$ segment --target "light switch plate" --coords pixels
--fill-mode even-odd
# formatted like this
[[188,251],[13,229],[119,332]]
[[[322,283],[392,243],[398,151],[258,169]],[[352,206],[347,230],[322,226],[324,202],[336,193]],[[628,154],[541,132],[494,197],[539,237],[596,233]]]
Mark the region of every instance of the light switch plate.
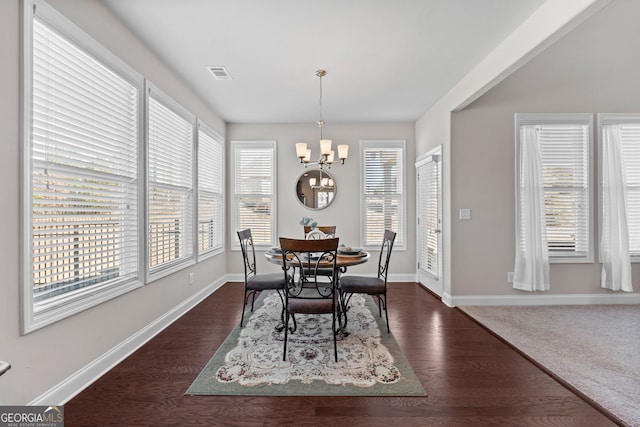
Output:
[[470,220],[471,218],[471,211],[470,209],[464,208],[465,209],[460,209],[459,214],[460,220]]

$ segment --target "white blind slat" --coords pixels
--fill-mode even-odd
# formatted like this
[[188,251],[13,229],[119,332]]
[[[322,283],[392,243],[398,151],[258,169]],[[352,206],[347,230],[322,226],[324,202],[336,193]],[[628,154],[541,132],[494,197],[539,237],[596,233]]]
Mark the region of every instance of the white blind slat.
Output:
[[148,241],[149,259],[148,264],[152,273],[174,265],[182,260],[189,259],[193,253],[193,166],[193,123],[174,111],[160,99],[155,97],[153,90],[148,98],[148,179],[149,183],[148,188]]
[[420,168],[418,184],[420,197],[419,198],[420,237],[422,244],[421,252],[419,256],[420,267],[437,277],[439,272],[438,257],[438,233],[439,225],[438,221],[439,215],[438,209],[439,177],[439,163],[436,161],[430,161]]
[[[537,141],[539,145],[544,186],[545,214],[546,219],[548,248],[550,257],[557,256],[569,256],[586,257],[590,250],[590,219],[589,208],[590,204],[589,183],[589,125],[580,123],[547,123],[543,121],[536,125]],[[525,236],[524,229],[520,235]]]
[[627,220],[630,254],[636,257],[640,256],[640,115],[636,119],[624,118],[624,123],[616,124],[619,127],[621,140],[625,175],[627,188]]
[[34,311],[36,315],[55,306],[62,295],[110,283],[124,282],[136,276],[138,269],[137,208],[138,108],[138,88],[36,18],[33,22],[33,81],[31,149],[32,179],[32,266],[34,293]]
[[223,186],[224,178],[223,174],[224,170],[223,143],[221,139],[210,134],[201,128],[198,132],[198,189],[199,193],[198,200],[198,252],[202,253],[223,247],[224,241],[223,228],[224,212],[224,199]]
[[363,217],[364,221],[363,234],[363,245],[371,247],[380,245],[383,240],[385,228],[397,232],[395,244],[401,247],[404,243],[403,180],[404,179],[403,148],[395,147],[376,146],[372,144],[362,149],[362,161],[364,166],[363,177]]
[[234,148],[235,226],[239,230],[251,228],[254,244],[264,246],[273,244],[275,239],[273,202],[275,181],[274,166],[275,145],[271,144],[263,144],[236,142]]

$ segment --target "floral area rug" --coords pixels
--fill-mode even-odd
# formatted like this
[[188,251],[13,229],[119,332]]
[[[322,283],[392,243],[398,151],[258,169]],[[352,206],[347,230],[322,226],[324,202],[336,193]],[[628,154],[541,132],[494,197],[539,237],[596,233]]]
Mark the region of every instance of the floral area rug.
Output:
[[254,312],[246,315],[244,328],[236,327],[201,372],[185,394],[191,395],[332,395],[385,396],[425,396],[425,392],[392,335],[386,332],[386,324],[377,314],[377,309],[370,297],[355,294],[350,302],[348,328],[349,336],[337,338],[338,362],[335,361],[330,315],[296,315],[297,329],[288,335],[287,358],[283,361],[283,349],[284,331],[277,332],[276,327],[280,324],[281,300],[275,292],[263,293],[256,304]]

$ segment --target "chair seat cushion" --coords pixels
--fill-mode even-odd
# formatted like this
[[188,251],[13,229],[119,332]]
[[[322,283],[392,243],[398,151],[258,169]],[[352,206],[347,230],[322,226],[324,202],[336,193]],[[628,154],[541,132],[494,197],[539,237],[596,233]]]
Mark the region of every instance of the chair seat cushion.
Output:
[[333,309],[332,298],[316,298],[312,299],[296,298],[289,298],[287,308],[290,313],[315,314],[332,313]]
[[247,289],[254,290],[281,289],[284,289],[285,284],[284,275],[283,273],[266,273],[264,274],[259,274],[249,277],[247,284]]
[[378,294],[384,294],[385,290],[385,283],[383,279],[377,277],[355,276],[342,276],[340,279],[340,286],[343,291],[347,293],[361,293],[373,295]]

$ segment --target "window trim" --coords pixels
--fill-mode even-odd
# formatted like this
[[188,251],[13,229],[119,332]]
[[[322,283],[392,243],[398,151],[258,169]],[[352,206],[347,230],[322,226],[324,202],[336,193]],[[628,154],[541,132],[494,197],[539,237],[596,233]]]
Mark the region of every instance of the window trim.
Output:
[[[36,315],[34,311],[33,297],[32,228],[32,175],[33,171],[31,155],[32,147],[32,105],[33,89],[32,85],[33,65],[33,20],[37,17],[63,35],[78,47],[137,88],[138,92],[138,166],[140,168],[143,146],[144,94],[144,80],[142,76],[45,2],[38,0],[25,0],[22,4],[21,64],[22,62],[20,137],[21,144],[20,151],[22,169],[20,175],[20,207],[22,212],[19,225],[21,236],[20,261],[20,292],[22,309],[21,333],[26,334],[100,304],[128,292],[143,286],[143,275],[144,261],[141,256],[143,244],[138,247],[138,271],[134,279],[101,287],[94,287],[59,305]],[[138,180],[138,203],[142,194],[142,180]],[[138,228],[142,217],[138,214]],[[139,210],[143,210],[143,205],[139,203]]]
[[[573,124],[586,125],[588,130],[587,155],[587,190],[588,202],[587,211],[588,221],[587,225],[588,229],[588,235],[587,239],[588,249],[586,255],[576,255],[572,256],[562,255],[556,255],[549,251],[549,263],[594,263],[594,209],[595,207],[593,193],[594,189],[594,168],[593,151],[594,147],[593,122],[593,113],[515,113],[515,211],[518,211],[519,154],[520,146],[520,127],[526,125],[561,124]],[[516,216],[515,226],[517,232],[518,221]]]
[[224,234],[226,215],[226,153],[224,139],[221,135],[216,132],[202,121],[198,118],[196,133],[195,164],[196,191],[195,224],[198,223],[198,218],[200,190],[199,183],[200,137],[200,132],[206,133],[221,145],[221,186],[222,206],[221,211],[222,215],[219,219],[222,225],[222,241],[220,246],[200,252],[198,248],[198,227],[196,225],[195,230],[196,235],[194,239],[196,258],[198,262],[224,252],[226,248]]
[[[144,229],[140,231],[144,234],[145,266],[145,283],[150,283],[195,264],[197,250],[194,240],[196,236],[194,224],[197,217],[197,203],[195,199],[197,185],[195,147],[197,135],[196,122],[196,116],[147,79],[145,87],[145,117],[144,121],[145,137],[145,145],[144,149],[145,165],[144,173],[145,189],[144,194],[145,200]],[[167,262],[162,267],[154,268],[149,267],[150,254],[149,241],[149,216],[150,212],[149,191],[150,186],[149,171],[149,100],[152,96],[165,107],[191,124],[192,132],[191,138],[192,158],[192,167],[190,195],[191,203],[191,230],[188,231],[191,236],[191,245],[186,247],[189,252],[185,257]]]
[[[598,178],[599,176],[597,187],[598,194],[597,198],[598,202],[598,231],[601,232],[602,228],[602,210],[604,206],[602,198],[602,154],[603,132],[604,126],[609,125],[640,124],[640,113],[599,113],[597,116],[597,125],[598,145],[597,156]],[[631,263],[640,263],[640,253],[630,253],[630,257]]]
[[232,172],[230,176],[231,180],[231,193],[234,194],[234,200],[232,203],[232,209],[230,233],[231,251],[240,251],[241,249],[236,233],[239,229],[236,222],[237,214],[237,208],[235,200],[235,188],[237,175],[235,156],[236,150],[241,147],[252,148],[267,148],[271,147],[272,151],[272,215],[271,220],[272,242],[264,244],[255,244],[256,250],[266,250],[273,246],[280,245],[276,241],[278,236],[277,229],[277,169],[277,141],[273,140],[233,140],[231,143],[231,163]]
[[[381,150],[388,149],[399,149],[401,153],[402,182],[401,187],[401,212],[399,220],[402,224],[402,230],[392,230],[398,232],[394,245],[394,250],[403,251],[407,251],[407,211],[406,207],[407,203],[407,183],[406,144],[406,140],[360,140],[360,218],[364,218],[366,213],[365,179],[366,175],[365,154],[367,150],[377,149]],[[366,246],[365,241],[366,225],[365,221],[361,221],[360,230],[360,246],[369,250],[375,250],[380,248],[381,241],[376,243],[372,242]]]

